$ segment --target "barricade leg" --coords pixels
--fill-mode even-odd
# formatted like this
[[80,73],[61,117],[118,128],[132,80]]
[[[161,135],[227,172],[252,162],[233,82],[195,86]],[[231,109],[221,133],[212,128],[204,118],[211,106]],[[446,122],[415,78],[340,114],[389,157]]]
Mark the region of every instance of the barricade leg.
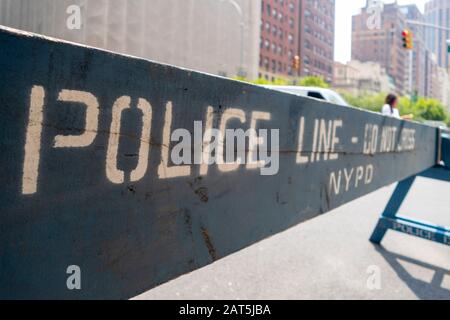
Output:
[[400,182],[399,182],[388,203],[381,217],[378,222],[376,227],[370,239],[371,243],[380,244],[386,233],[389,228],[386,225],[383,218],[395,219],[399,209],[410,190],[417,176],[413,176]]

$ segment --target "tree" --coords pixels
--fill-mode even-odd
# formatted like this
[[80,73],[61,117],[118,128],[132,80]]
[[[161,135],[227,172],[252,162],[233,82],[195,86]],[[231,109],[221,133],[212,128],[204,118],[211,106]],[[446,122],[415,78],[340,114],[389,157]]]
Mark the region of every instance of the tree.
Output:
[[367,95],[355,96],[345,92],[341,92],[341,94],[346,101],[351,105],[358,108],[372,111],[376,112],[380,112],[383,105],[384,105],[385,101],[386,94],[381,93],[374,95]]
[[[448,123],[450,126],[450,115],[445,110],[442,104],[438,100],[425,98],[421,97],[415,102],[408,97],[398,97],[398,107],[400,114],[405,115],[411,114],[414,116],[414,120],[419,121],[429,120],[436,121],[442,121]],[[380,112],[382,107],[385,103],[386,93],[381,93],[373,95],[365,95],[355,96],[346,92],[341,92],[341,94],[349,104],[355,107],[376,112]]]
[[414,110],[416,114],[420,117],[426,120],[439,121],[444,121],[447,119],[447,115],[445,109],[439,101],[434,99],[430,99],[420,98],[416,104],[415,103]]
[[417,111],[415,107],[416,103],[408,97],[399,97],[399,99],[398,108],[401,115],[413,115],[414,119],[419,121],[422,120],[422,119]]
[[268,80],[263,78],[259,78],[255,80],[250,80],[244,77],[238,77],[240,76],[236,77],[233,79],[237,80],[253,84],[258,85],[288,85],[289,83],[286,79],[280,78],[276,78],[275,80],[271,81]]
[[310,76],[302,78],[301,77],[299,84],[301,86],[310,87],[329,88],[329,84],[325,82],[323,78],[318,76]]
[[450,128],[450,114],[447,113],[447,117],[446,117],[445,121],[444,121],[447,127]]

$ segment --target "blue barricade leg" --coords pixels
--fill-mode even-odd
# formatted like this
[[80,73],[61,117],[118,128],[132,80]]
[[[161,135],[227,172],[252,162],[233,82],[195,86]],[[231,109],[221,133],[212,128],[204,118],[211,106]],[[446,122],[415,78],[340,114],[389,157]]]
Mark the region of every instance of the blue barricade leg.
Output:
[[384,218],[395,218],[398,211],[411,188],[417,176],[413,176],[400,182],[399,182],[388,203],[370,239],[370,241],[376,244],[380,244],[386,233],[388,228],[384,222]]

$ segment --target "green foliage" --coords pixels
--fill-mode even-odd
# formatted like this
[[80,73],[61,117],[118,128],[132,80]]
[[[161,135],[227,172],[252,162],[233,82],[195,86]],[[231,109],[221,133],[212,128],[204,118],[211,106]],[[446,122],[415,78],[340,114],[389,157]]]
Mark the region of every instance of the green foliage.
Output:
[[[420,97],[416,102],[412,101],[407,97],[400,97],[399,100],[398,107],[401,115],[407,115],[411,114],[414,116],[414,120],[419,121],[429,120],[434,121],[442,121],[450,125],[450,115],[445,110],[442,104],[437,100]],[[342,95],[349,104],[358,108],[378,112],[380,112],[382,107],[385,103],[385,98],[388,94],[382,93],[374,95],[355,96],[345,92],[341,92]]]
[[414,103],[407,97],[401,97],[399,98],[398,107],[400,114],[404,115],[409,114],[413,114],[416,119],[418,118],[418,114],[415,112]]
[[310,87],[329,88],[329,84],[321,77],[315,76],[309,76],[307,77],[301,78],[299,84],[301,86]]
[[263,78],[259,78],[256,80],[248,80],[247,78],[241,77],[236,77],[233,79],[237,80],[253,84],[258,85],[289,85],[289,81],[285,79],[281,78],[277,78],[273,81],[270,81]]
[[236,77],[233,79],[250,83],[257,85],[295,85],[309,87],[329,88],[328,82],[327,84],[322,77],[314,76],[309,76],[300,79],[297,81],[290,81],[286,79],[282,78],[277,78],[273,81],[270,81],[263,78],[259,78],[256,80],[249,80],[243,77]]
[[345,92],[341,92],[341,94],[346,101],[351,105],[355,107],[376,112],[380,112],[382,107],[385,103],[386,94],[382,93],[375,95],[354,96],[350,94]]
[[273,85],[277,85],[281,86],[288,85],[290,84],[288,80],[280,78],[276,78],[271,84]]
[[249,80],[245,81],[248,82],[258,85],[270,85],[271,83],[271,82],[263,78],[257,78],[259,79],[252,81],[247,81]]
[[420,118],[427,120],[440,121],[445,121],[448,116],[444,108],[440,102],[436,100],[432,99],[428,99],[420,98],[415,106],[415,110]]

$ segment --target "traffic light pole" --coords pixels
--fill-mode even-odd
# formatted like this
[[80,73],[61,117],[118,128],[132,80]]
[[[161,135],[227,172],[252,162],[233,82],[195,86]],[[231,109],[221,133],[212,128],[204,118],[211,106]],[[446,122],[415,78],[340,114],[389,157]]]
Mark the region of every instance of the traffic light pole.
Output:
[[[413,20],[406,20],[406,24],[413,25],[425,27],[450,32],[450,28],[438,25],[431,24]],[[413,70],[412,66],[413,60],[413,53],[411,50],[409,58],[410,64],[410,72],[409,81],[410,79],[409,85],[412,93],[412,82]],[[447,42],[447,47],[449,54],[450,52],[450,39],[448,39]]]
[[406,23],[412,25],[416,25],[431,28],[447,31],[449,31],[450,33],[450,28],[449,28],[442,26],[427,23],[411,20],[407,20]]
[[409,50],[409,89],[411,97],[412,98],[414,90],[413,85],[413,65],[414,55],[413,50]]

